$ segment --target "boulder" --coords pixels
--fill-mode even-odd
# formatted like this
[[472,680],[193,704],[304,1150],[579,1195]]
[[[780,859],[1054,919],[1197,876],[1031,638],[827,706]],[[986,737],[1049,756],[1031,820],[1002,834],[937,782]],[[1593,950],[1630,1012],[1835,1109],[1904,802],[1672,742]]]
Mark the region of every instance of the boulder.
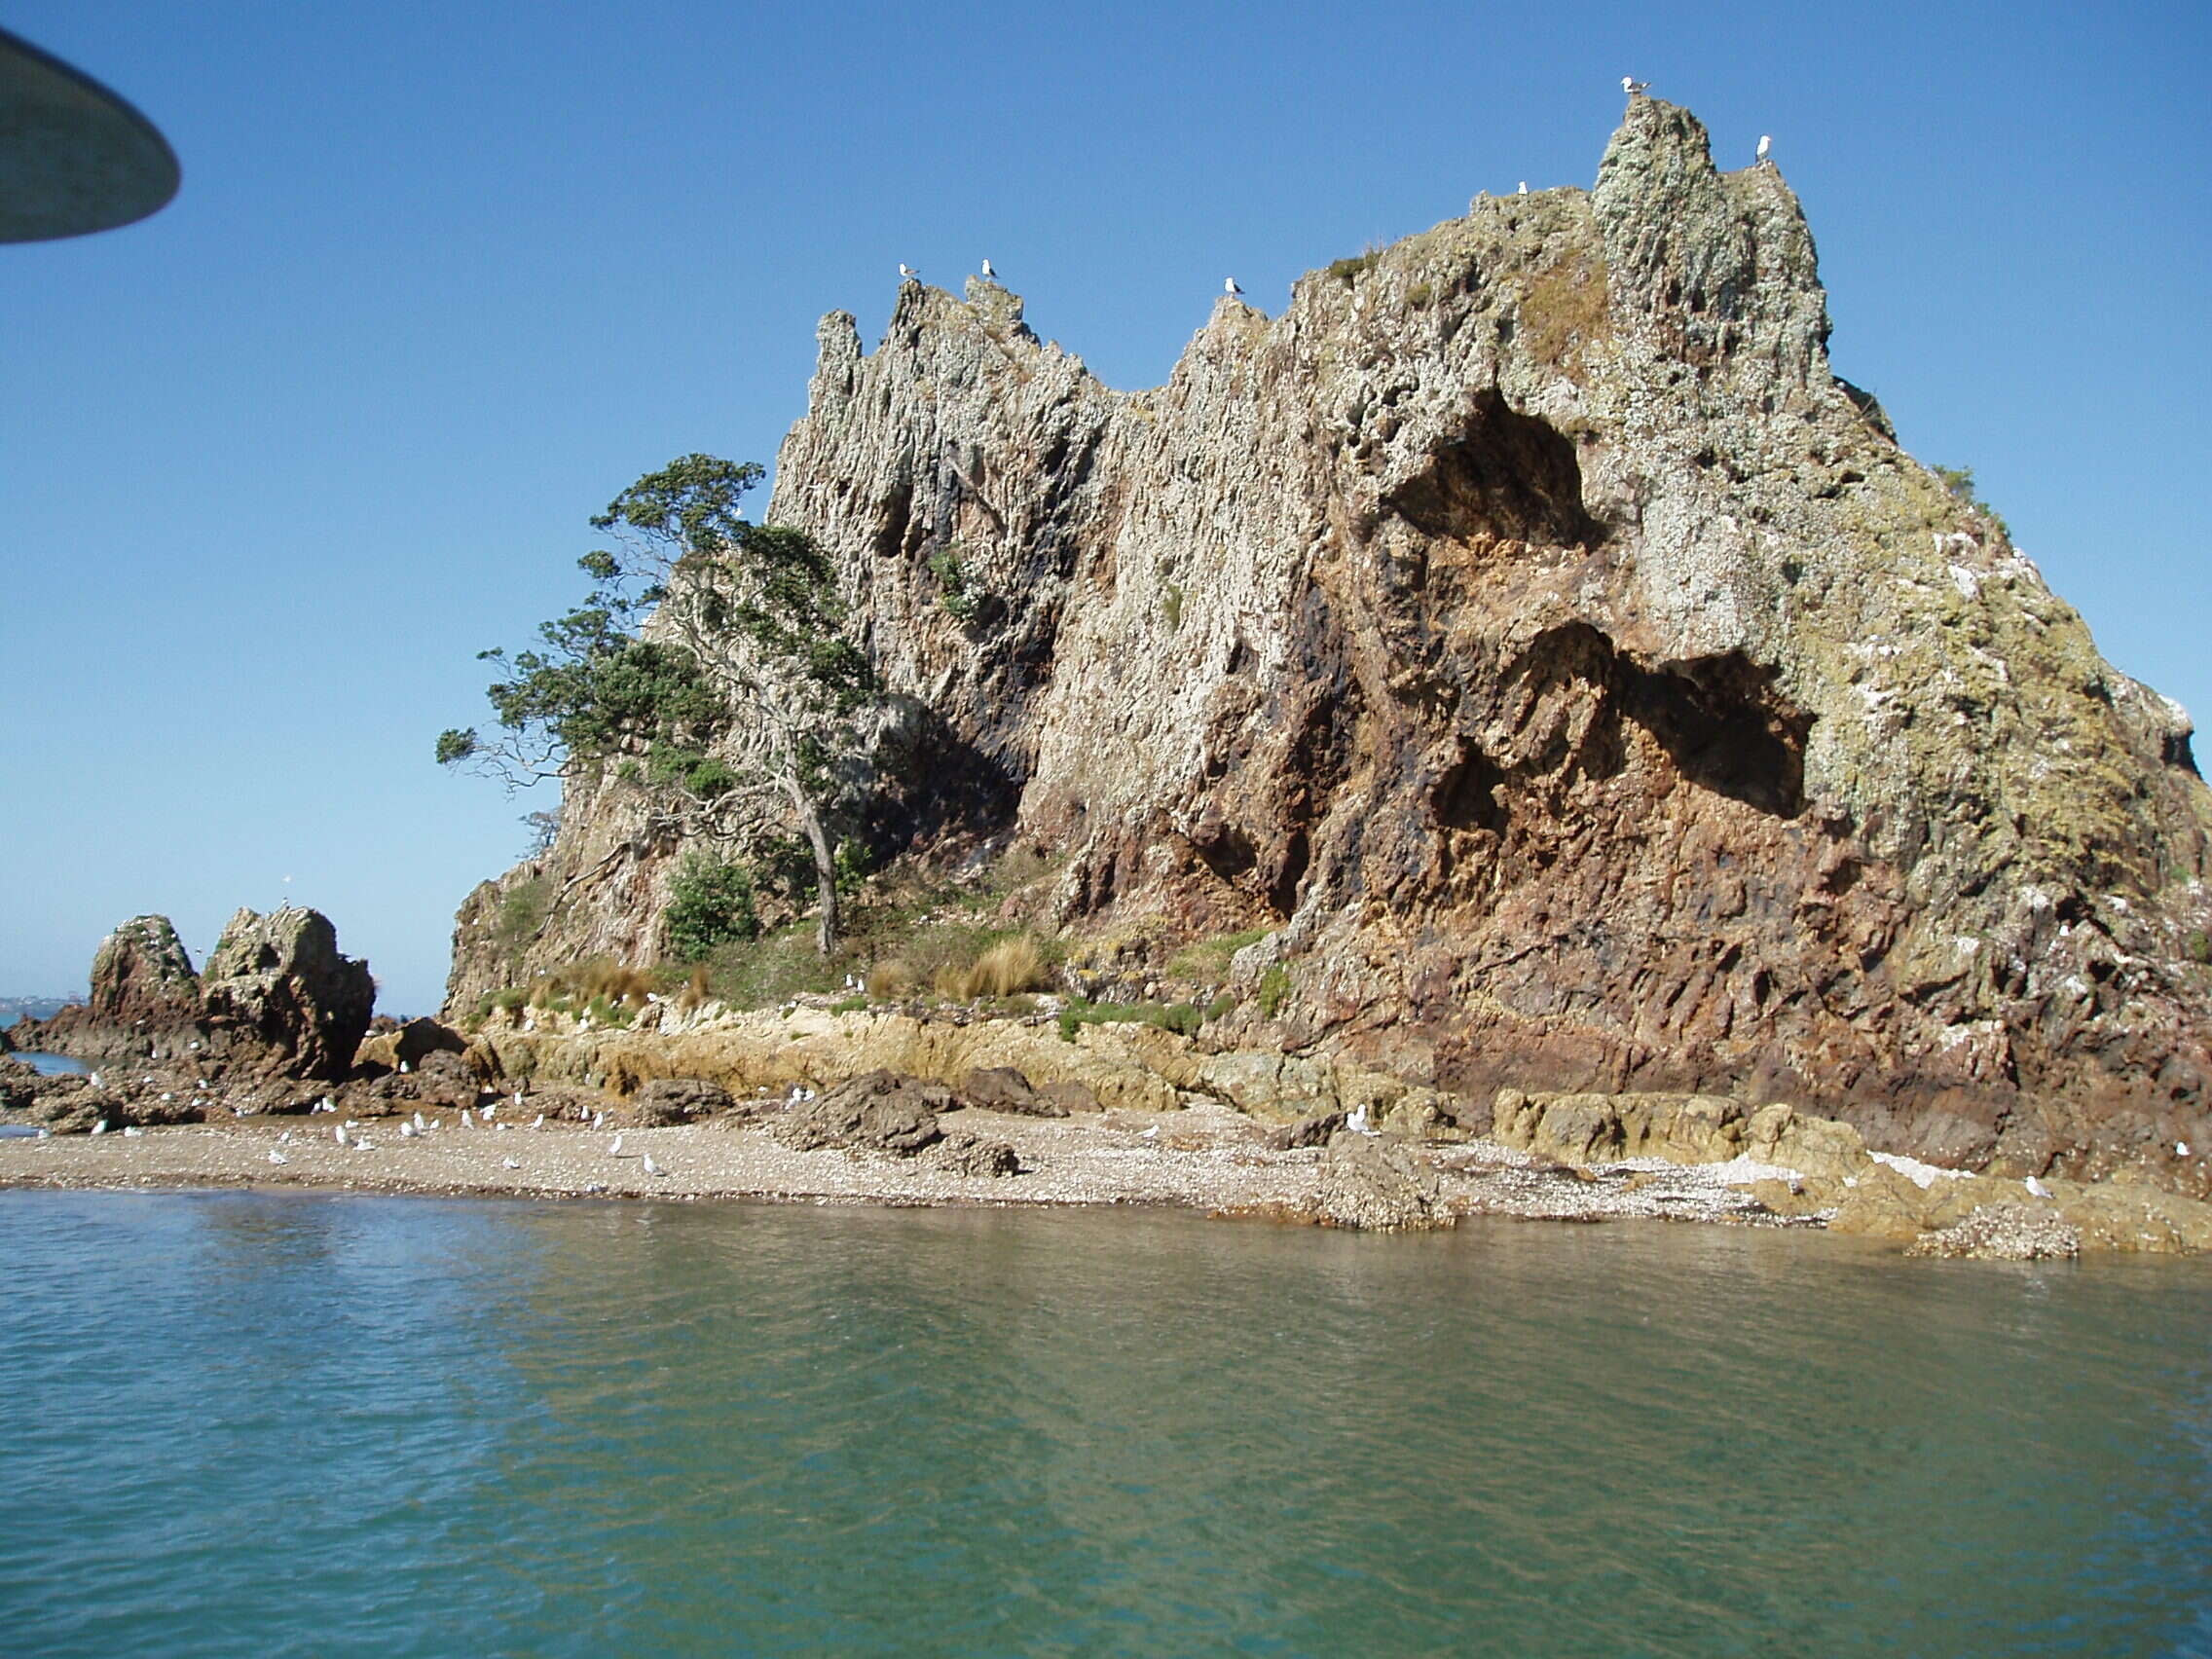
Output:
[[1333,1136],[1346,1127],[1348,1114],[1340,1110],[1307,1118],[1297,1123],[1280,1126],[1268,1134],[1267,1143],[1272,1150],[1292,1150],[1328,1146]]
[[698,1079],[656,1079],[640,1088],[630,1103],[634,1120],[640,1127],[673,1126],[732,1110],[734,1102],[728,1091],[717,1083]]
[[782,1143],[798,1151],[830,1148],[912,1157],[942,1137],[938,1115],[954,1107],[951,1090],[920,1078],[880,1070],[859,1076],[784,1115],[773,1130]]
[[1014,1148],[1006,1143],[960,1131],[945,1134],[923,1152],[922,1158],[932,1167],[955,1174],[981,1177],[1004,1177],[1021,1173],[1021,1167]]
[[1321,1164],[1310,1217],[1320,1225],[1365,1231],[1415,1231],[1450,1228],[1458,1217],[1441,1204],[1438,1173],[1428,1160],[1404,1143],[1346,1133],[1331,1142]]
[[273,1075],[336,1080],[348,1075],[371,1018],[376,989],[366,963],[340,955],[332,923],[315,910],[287,906],[266,916],[242,907],[230,921],[202,977],[203,1015],[217,1056],[232,1067]]
[[1043,1117],[1066,1117],[1068,1109],[1032,1087],[1023,1072],[1009,1066],[973,1068],[967,1073],[959,1091],[963,1104],[970,1107],[1020,1115]]
[[442,1051],[464,1053],[468,1044],[461,1034],[432,1018],[418,1017],[402,1022],[389,1022],[388,1030],[373,1030],[361,1040],[354,1056],[355,1067],[396,1072],[403,1065],[418,1066],[430,1054]]

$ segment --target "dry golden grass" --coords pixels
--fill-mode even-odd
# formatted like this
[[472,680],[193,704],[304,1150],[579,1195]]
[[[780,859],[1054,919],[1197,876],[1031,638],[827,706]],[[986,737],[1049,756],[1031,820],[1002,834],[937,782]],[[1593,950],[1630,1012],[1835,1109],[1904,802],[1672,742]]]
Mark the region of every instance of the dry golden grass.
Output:
[[867,975],[866,986],[869,996],[881,999],[893,999],[904,995],[912,989],[916,981],[913,970],[904,963],[897,960],[888,960],[874,966]]
[[981,953],[970,970],[968,996],[986,995],[1003,997],[1046,985],[1044,960],[1035,940],[1024,935],[997,942]]

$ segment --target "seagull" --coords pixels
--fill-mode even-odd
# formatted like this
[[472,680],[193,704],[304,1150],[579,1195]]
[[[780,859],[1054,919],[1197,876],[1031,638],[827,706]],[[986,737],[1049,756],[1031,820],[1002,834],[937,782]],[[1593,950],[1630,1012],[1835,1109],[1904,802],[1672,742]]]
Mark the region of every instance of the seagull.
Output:
[[622,1156],[623,1136],[618,1133],[614,1138],[608,1149],[608,1156],[618,1158]]
[[272,1147],[267,1154],[268,1161],[273,1165],[280,1166],[289,1162],[285,1155]]
[[1633,97],[1647,92],[1649,83],[1636,81],[1630,76],[1624,75],[1621,83],[1624,92]]
[[649,1154],[644,1156],[642,1167],[646,1175],[656,1177],[663,1176],[668,1172],[657,1164]]
[[605,1126],[605,1114],[602,1109],[594,1114],[592,1120],[592,1127],[596,1129]]
[[144,1130],[136,1125],[127,1125],[122,1132],[126,1138],[143,1138]]
[[1771,135],[1762,134],[1758,141],[1756,149],[1756,158],[1758,162],[1763,163],[1769,159],[1771,147]]
[[468,1108],[464,1108],[461,1110],[460,1121],[460,1126],[464,1128],[474,1126]]
[[985,280],[996,280],[997,278],[990,260],[986,258],[981,261],[981,275]]
[[1526,181],[1520,181],[1518,188],[1517,195],[1526,196],[1529,192],[1528,185]]
[[99,1073],[95,1071],[90,1074],[89,1079],[90,1085],[95,1088],[101,1087],[101,1078]]
[[1368,1103],[1362,1102],[1348,1117],[1346,1126],[1354,1132],[1364,1135],[1373,1135],[1379,1132],[1370,1125]]
[[403,1059],[398,1063],[398,1070],[402,1075],[412,1072],[412,1066],[410,1062]]
[[412,1122],[413,1126],[418,1133],[422,1132],[427,1127],[424,1116],[422,1112],[418,1111],[414,1114]]
[[513,1103],[516,1109],[520,1110],[524,1103],[524,1091],[519,1086],[515,1091]]
[[497,1102],[483,1107],[481,1111],[482,1121],[486,1124],[492,1124],[497,1110]]
[[97,1120],[90,1132],[94,1135],[105,1134],[109,1126],[105,1119]]
[[402,1122],[399,1131],[402,1138],[416,1138],[421,1132],[413,1123]]
[[533,1129],[542,1129],[546,1120],[545,1114],[541,1112],[536,1117],[532,1125]]
[[2190,1145],[2185,1141],[2178,1141],[2175,1147],[2175,1152],[2177,1157],[2186,1159],[2192,1155]]
[[291,1143],[291,1131],[287,1129],[280,1134],[278,1145],[287,1145]]
[[346,1125],[342,1124],[334,1126],[334,1138],[337,1144],[343,1147],[349,1144],[349,1140]]
[[904,279],[914,279],[918,277],[919,273],[902,261],[899,266],[900,276]]
[[1150,1140],[1157,1139],[1159,1132],[1159,1124],[1153,1124],[1142,1131],[1141,1137]]
[[1233,276],[1225,278],[1224,287],[1225,294],[1231,297],[1241,297],[1243,292]]
[[2031,1176],[2024,1181],[2025,1188],[2030,1195],[2038,1198],[2047,1198],[2051,1197],[2050,1190],[2038,1178]]
[[503,1167],[512,1170],[520,1169],[521,1165],[518,1160],[510,1157],[503,1161]]

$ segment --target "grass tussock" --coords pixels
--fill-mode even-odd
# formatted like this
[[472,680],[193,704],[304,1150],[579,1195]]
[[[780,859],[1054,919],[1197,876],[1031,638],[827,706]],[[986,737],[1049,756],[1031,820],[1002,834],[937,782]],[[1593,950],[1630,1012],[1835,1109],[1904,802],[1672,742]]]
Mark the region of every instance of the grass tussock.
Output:
[[1581,371],[1585,348],[1610,336],[1609,279],[1603,260],[1588,259],[1563,262],[1538,274],[1528,285],[1521,303],[1522,329],[1531,355],[1548,366],[1573,375]]

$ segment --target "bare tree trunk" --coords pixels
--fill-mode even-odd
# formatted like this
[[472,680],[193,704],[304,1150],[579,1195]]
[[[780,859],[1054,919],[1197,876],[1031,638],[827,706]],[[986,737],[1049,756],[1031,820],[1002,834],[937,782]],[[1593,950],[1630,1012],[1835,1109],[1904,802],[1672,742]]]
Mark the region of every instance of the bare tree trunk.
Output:
[[833,848],[814,803],[794,781],[787,786],[802,830],[812,849],[818,881],[819,914],[817,934],[818,951],[825,956],[830,954],[837,940],[839,924],[835,863]]

